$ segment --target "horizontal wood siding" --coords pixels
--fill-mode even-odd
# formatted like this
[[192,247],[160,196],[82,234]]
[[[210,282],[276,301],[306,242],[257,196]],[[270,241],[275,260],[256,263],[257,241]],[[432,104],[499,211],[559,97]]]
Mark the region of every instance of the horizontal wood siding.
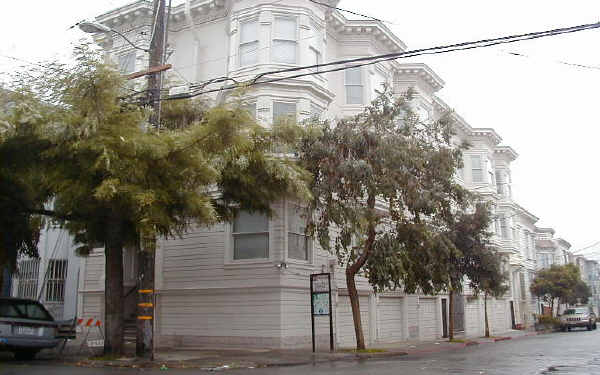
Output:
[[[343,347],[356,347],[356,338],[352,311],[349,296],[345,295],[339,295],[337,303],[336,326],[338,346]],[[359,297],[360,312],[364,338],[365,338],[365,343],[370,343],[369,314],[369,297],[365,296]]]
[[85,269],[84,282],[84,290],[104,290],[104,274],[105,258],[103,254],[99,255],[95,255],[86,257],[84,261],[85,262],[84,271]]
[[403,341],[403,326],[404,322],[403,309],[403,299],[400,297],[380,297],[379,299],[377,315],[377,340],[382,343],[391,342]]
[[235,344],[235,338],[242,338],[237,342],[246,342],[247,338],[257,338],[266,337],[278,341],[281,336],[281,295],[279,289],[261,291],[257,290],[238,290],[202,292],[189,292],[181,294],[169,293],[159,295],[157,304],[159,328],[159,335],[186,337],[198,337],[202,338],[219,337],[231,338],[232,343]]
[[[311,347],[312,343],[311,318],[311,308],[310,291],[307,287],[306,289],[282,289],[282,296],[281,305],[282,327],[283,347]],[[329,316],[315,316],[315,333],[317,341],[317,349],[321,348],[324,350],[329,350]]]
[[425,341],[434,340],[441,336],[441,331],[438,320],[439,320],[438,305],[436,298],[425,298],[421,297],[419,300],[419,309],[420,325],[419,329],[420,333],[420,339]]

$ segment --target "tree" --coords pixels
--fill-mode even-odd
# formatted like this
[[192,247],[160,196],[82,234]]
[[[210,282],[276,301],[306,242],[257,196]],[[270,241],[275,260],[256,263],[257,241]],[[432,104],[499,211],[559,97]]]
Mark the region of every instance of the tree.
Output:
[[312,197],[311,206],[315,214],[310,229],[317,237],[321,246],[335,253],[341,265],[345,266],[346,282],[351,303],[358,349],[365,348],[355,276],[363,271],[375,287],[383,289],[401,285],[408,290],[420,289],[427,293],[442,289],[446,285],[447,275],[442,273],[437,260],[440,252],[453,253],[454,246],[442,236],[438,236],[452,216],[454,208],[463,204],[466,199],[466,192],[454,182],[454,173],[461,164],[461,150],[452,147],[450,140],[452,133],[450,123],[446,119],[428,124],[420,122],[410,109],[410,94],[395,98],[388,88],[359,115],[332,123],[327,121],[309,124],[297,147],[299,163],[314,176],[311,186]]
[[530,287],[531,293],[551,305],[551,315],[554,316],[555,306],[555,302],[574,304],[579,302],[584,303],[591,294],[589,288],[581,279],[579,268],[573,264],[568,264],[564,265],[552,265],[549,269],[539,270]]
[[[205,225],[232,218],[239,208],[270,213],[271,201],[288,196],[306,200],[310,195],[306,185],[307,174],[291,160],[269,154],[275,135],[258,125],[239,102],[196,112],[194,116],[182,111],[178,121],[176,104],[167,115],[168,124],[178,124],[175,130],[165,127],[155,131],[147,129],[148,111],[125,100],[131,93],[122,77],[110,66],[103,64],[99,55],[84,46],[75,52],[76,65],[70,67],[54,64],[45,65],[37,72],[27,72],[14,83],[18,94],[13,99],[18,110],[4,115],[2,121],[11,135],[33,129],[25,140],[10,136],[2,139],[0,150],[6,150],[12,144],[40,143],[44,147],[32,147],[31,151],[38,161],[35,175],[43,182],[38,188],[48,192],[53,204],[52,210],[43,210],[41,201],[31,201],[14,211],[26,215],[45,214],[61,221],[82,245],[79,250],[84,253],[98,242],[105,244],[105,353],[121,353],[123,344],[123,248],[136,246],[141,238],[168,237],[182,234],[193,225]],[[15,158],[24,157],[17,146],[10,150]],[[178,105],[188,109],[190,105]]]
[[484,293],[484,303],[486,331],[486,335],[489,336],[489,328],[487,316],[487,295],[500,296],[507,292],[506,277],[501,270],[501,259],[491,245],[490,240],[491,234],[488,230],[491,220],[491,212],[488,204],[476,203],[473,212],[457,212],[455,221],[449,225],[449,229],[445,234],[455,246],[456,250],[449,258],[439,260],[446,266],[449,277],[448,289],[449,295],[449,339],[453,340],[454,321],[453,300],[454,294],[463,290],[465,277],[473,289]]
[[490,332],[488,314],[487,304],[489,296],[497,298],[504,296],[510,289],[508,282],[508,275],[502,270],[502,258],[491,249],[488,249],[488,251],[482,252],[479,259],[479,265],[478,276],[475,280],[471,280],[472,286],[477,293],[483,293],[484,301],[484,313],[485,337],[490,337]]

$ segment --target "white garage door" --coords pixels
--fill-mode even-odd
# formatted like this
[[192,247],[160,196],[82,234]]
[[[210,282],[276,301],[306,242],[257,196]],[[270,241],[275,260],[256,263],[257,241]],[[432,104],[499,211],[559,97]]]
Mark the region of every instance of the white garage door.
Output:
[[403,318],[402,314],[403,300],[401,297],[380,297],[378,306],[377,317],[378,322],[377,331],[377,340],[380,342],[394,342],[401,341],[403,338],[402,331],[403,333]]
[[[356,347],[355,332],[350,301],[349,296],[339,295],[336,315],[337,319],[336,325],[337,339],[337,345],[340,347]],[[366,345],[370,342],[369,337],[369,297],[365,296],[366,297],[359,297],[359,300],[363,333]]]
[[420,325],[421,339],[424,340],[435,340],[441,336],[441,330],[439,326],[437,308],[437,299],[433,298],[419,298]]
[[508,331],[508,319],[507,312],[508,314],[507,303],[505,300],[498,300],[492,302],[488,300],[488,312],[491,323],[490,331],[494,334],[503,333]]

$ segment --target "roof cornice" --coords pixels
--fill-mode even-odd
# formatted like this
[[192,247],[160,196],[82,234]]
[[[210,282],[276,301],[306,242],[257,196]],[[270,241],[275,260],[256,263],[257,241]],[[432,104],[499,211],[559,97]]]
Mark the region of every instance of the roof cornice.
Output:
[[421,63],[413,63],[411,64],[401,64],[397,66],[395,70],[398,75],[411,75],[415,76],[419,79],[424,80],[431,88],[433,92],[439,91],[440,89],[444,87],[445,83],[440,76],[435,73],[428,65]]
[[557,240],[560,244],[564,246],[568,249],[572,247],[572,245],[567,241],[562,238],[558,238]]
[[494,129],[488,128],[473,128],[472,134],[470,135],[474,136],[485,137],[489,139],[492,143],[492,144],[496,146],[497,145],[502,141],[502,138],[498,135]]
[[508,146],[499,146],[494,149],[495,154],[507,156],[510,161],[513,161],[517,159],[519,155],[518,154],[512,147]]
[[326,21],[330,29],[335,31],[341,35],[371,35],[391,50],[401,52],[405,51],[407,48],[406,44],[400,39],[388,28],[381,21],[369,20],[350,20],[345,17],[339,11],[335,10],[326,16]]
[[552,228],[546,228],[536,227],[535,231],[538,233],[548,233],[553,235],[555,234],[555,230]]

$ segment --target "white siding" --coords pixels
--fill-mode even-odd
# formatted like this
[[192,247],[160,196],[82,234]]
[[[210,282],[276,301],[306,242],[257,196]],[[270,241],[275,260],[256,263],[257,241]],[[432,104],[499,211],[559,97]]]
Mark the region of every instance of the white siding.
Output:
[[419,297],[419,303],[420,339],[425,341],[438,339],[441,335],[441,330],[439,326],[439,318],[437,298],[433,298]]
[[[356,347],[356,339],[352,311],[349,296],[339,295],[338,297],[336,326],[338,343],[338,347]],[[359,299],[361,319],[365,343],[370,343],[369,328],[369,296],[360,296]]]
[[404,323],[403,308],[403,298],[399,297],[380,297],[379,299],[377,315],[377,338],[379,342],[397,342],[403,340],[403,327]]

